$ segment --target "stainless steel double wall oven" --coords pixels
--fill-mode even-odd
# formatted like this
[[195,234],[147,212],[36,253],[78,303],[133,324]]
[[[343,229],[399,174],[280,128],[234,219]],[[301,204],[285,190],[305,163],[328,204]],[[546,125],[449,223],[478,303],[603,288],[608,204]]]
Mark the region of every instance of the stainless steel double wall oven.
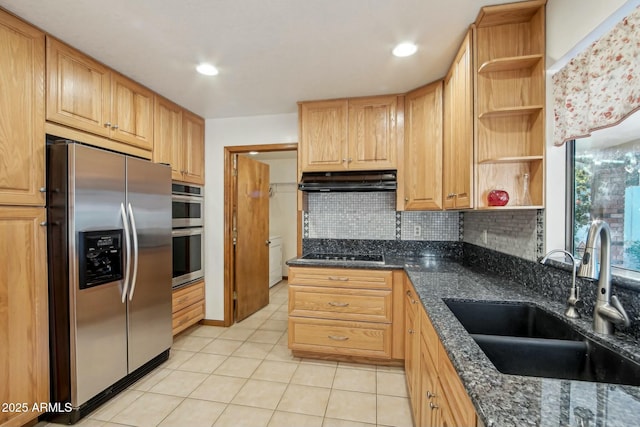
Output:
[[203,237],[204,215],[203,187],[199,186],[173,183],[172,188],[172,200],[173,272],[172,287],[176,288],[191,283],[204,277],[204,241]]

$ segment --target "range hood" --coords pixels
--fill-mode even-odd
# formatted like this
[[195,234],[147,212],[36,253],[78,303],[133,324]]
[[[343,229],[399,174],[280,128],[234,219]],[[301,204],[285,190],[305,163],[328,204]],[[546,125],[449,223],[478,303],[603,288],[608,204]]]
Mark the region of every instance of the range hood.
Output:
[[303,173],[302,178],[298,186],[299,190],[309,192],[357,192],[380,191],[394,191],[397,189],[396,170],[387,170],[385,171],[363,171],[341,172],[311,172]]

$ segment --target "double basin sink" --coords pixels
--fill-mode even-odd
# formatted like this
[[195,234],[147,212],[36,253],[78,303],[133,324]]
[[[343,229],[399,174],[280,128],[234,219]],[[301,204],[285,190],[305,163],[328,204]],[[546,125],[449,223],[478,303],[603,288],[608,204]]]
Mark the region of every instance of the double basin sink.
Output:
[[445,303],[499,371],[506,374],[588,381],[640,386],[640,364],[593,340],[578,332],[575,327],[561,318],[535,305],[526,303],[480,302],[445,300]]

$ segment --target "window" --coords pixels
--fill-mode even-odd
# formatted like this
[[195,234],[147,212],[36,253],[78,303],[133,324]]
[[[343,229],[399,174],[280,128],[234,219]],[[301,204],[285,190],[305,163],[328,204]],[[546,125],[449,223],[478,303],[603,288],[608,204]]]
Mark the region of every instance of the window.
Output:
[[640,113],[636,113],[617,126],[595,132],[591,137],[574,141],[568,148],[568,162],[570,197],[568,206],[572,211],[568,217],[574,219],[567,227],[570,232],[569,243],[574,254],[582,257],[590,223],[594,218],[602,219],[608,223],[611,229],[611,256],[615,274],[625,274],[623,270],[640,272]]

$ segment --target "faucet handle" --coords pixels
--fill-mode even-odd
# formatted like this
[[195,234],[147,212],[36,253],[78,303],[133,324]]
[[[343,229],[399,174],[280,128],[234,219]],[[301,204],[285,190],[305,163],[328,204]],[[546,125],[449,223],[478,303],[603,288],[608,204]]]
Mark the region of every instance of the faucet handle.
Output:
[[617,297],[618,296],[612,295],[611,298],[611,305],[617,309],[620,313],[624,320],[624,326],[628,327],[629,325],[630,327],[630,320],[625,310]]

